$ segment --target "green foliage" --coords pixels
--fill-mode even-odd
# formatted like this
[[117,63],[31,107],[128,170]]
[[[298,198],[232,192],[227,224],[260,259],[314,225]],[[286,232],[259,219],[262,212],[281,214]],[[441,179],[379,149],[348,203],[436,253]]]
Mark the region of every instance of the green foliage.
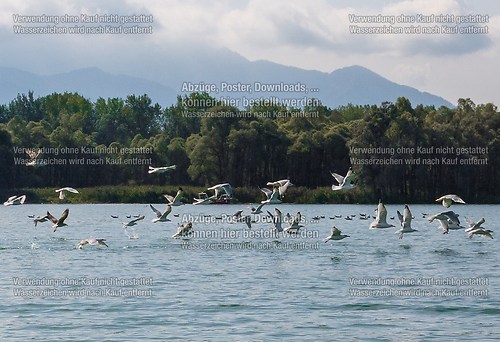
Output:
[[[48,201],[57,200],[53,188],[68,185],[89,190],[80,197],[72,197],[69,201],[125,202],[158,200],[158,186],[170,187],[174,195],[178,185],[193,186],[189,200],[207,187],[222,182],[232,183],[239,202],[260,202],[263,198],[259,188],[269,182],[289,177],[295,185],[287,192],[286,202],[321,203],[355,203],[376,202],[380,196],[386,201],[429,202],[442,193],[458,192],[470,202],[498,202],[500,197],[500,113],[494,104],[476,104],[470,99],[459,99],[456,108],[412,105],[407,98],[399,98],[395,103],[385,102],[379,105],[357,106],[350,104],[332,110],[318,103],[304,108],[286,108],[276,104],[257,103],[241,111],[203,93],[194,93],[178,97],[175,104],[163,109],[146,95],[103,99],[93,102],[76,93],[55,93],[35,99],[31,93],[19,95],[7,105],[0,105],[0,189],[33,188],[33,195]],[[406,164],[398,165],[352,164],[353,158],[370,160],[379,159],[418,160],[445,157],[441,152],[419,153],[418,148],[429,149],[433,147],[479,147],[489,149],[484,155],[465,151],[459,159],[482,158],[488,162],[481,165]],[[49,165],[35,169],[14,162],[14,158],[28,158],[22,153],[13,151],[17,148],[52,148],[60,154],[44,153],[41,158],[92,161],[97,162],[80,165]],[[334,192],[330,188],[334,180],[329,171],[344,174],[352,166],[356,174],[358,187],[347,192]],[[162,174],[148,174],[148,166],[163,166],[176,164],[178,169]],[[385,148],[381,153],[352,151],[357,148]]]

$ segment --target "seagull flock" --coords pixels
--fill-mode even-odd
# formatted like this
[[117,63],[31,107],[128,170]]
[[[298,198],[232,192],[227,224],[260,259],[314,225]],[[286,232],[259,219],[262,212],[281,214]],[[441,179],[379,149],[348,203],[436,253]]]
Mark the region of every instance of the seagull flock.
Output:
[[[233,222],[245,223],[248,229],[252,229],[252,215],[264,215],[267,221],[272,224],[272,228],[275,238],[279,238],[279,233],[290,236],[297,235],[305,222],[300,212],[293,216],[289,214],[284,215],[276,206],[273,211],[263,210],[264,206],[282,203],[288,188],[294,184],[288,179],[281,180],[266,182],[268,187],[258,188],[264,193],[265,197],[256,208],[251,206],[251,213],[244,215],[244,210],[239,210],[231,216]],[[461,226],[459,215],[448,209],[455,203],[466,204],[464,200],[453,193],[436,198],[436,202],[440,203],[448,210],[432,215],[423,214],[429,223],[437,221],[444,234],[448,234],[450,230],[465,230],[469,239],[477,235],[493,239],[493,230],[482,227],[485,221],[482,217],[477,223],[466,217],[468,227]],[[400,240],[405,234],[419,231],[411,227],[413,216],[408,205],[404,205],[402,214],[398,209],[399,228],[387,222],[387,210],[383,202],[379,200],[373,222],[369,225],[370,229],[396,228]],[[174,197],[167,194],[163,195],[167,202],[163,211],[158,210],[150,203],[150,207],[156,217],[151,220],[152,223],[172,222],[169,217],[175,207],[183,205],[182,196],[183,191],[180,186]],[[208,204],[213,203],[222,196],[232,197],[232,189],[230,183],[221,183],[206,189],[215,192],[212,196],[194,199],[193,205]],[[58,228],[68,226],[65,222],[69,215],[69,209],[65,209],[59,218],[55,217],[48,210],[44,216],[31,217],[35,227],[40,223],[51,221],[54,234]],[[347,190],[355,187],[355,179],[353,171],[350,167],[345,176],[330,172],[338,184],[332,185],[332,191]],[[137,239],[138,236],[134,228],[141,221],[145,219],[145,215],[126,216],[131,220],[122,223],[124,233],[131,239]],[[183,224],[178,224],[175,232],[171,237],[175,239],[181,238],[186,239],[190,238],[193,232],[193,222],[189,221]],[[80,241],[77,249],[82,249],[85,245],[109,247],[105,239],[98,239],[91,237]],[[343,233],[337,227],[333,225],[329,236],[322,240],[326,243],[351,237]],[[4,202],[4,206],[21,205],[25,203],[26,195],[16,196],[10,197]],[[59,195],[59,200],[64,200],[68,193],[79,194],[79,190],[69,187],[65,187],[55,190]],[[161,173],[174,170],[176,165],[161,167],[149,167],[148,173]],[[360,220],[366,220],[370,217],[366,214],[360,214]],[[346,220],[351,221],[356,215],[345,216]],[[341,215],[335,215],[329,219],[341,218]],[[315,220],[325,218],[317,216]],[[114,219],[119,217],[111,215]],[[178,213],[173,216],[178,217]]]

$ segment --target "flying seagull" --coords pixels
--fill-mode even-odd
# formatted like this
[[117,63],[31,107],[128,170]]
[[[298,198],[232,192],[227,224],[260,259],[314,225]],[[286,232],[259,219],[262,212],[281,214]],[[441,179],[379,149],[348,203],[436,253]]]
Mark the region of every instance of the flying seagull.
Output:
[[468,235],[469,239],[473,239],[472,238],[474,235],[485,236],[490,238],[493,239],[493,234],[492,236],[493,231],[489,229],[481,228],[477,229],[476,229],[469,232]]
[[492,230],[481,227],[481,226],[485,221],[486,220],[483,218],[476,223],[475,223],[469,219],[467,219],[468,224],[469,222],[469,227],[464,231],[468,233],[469,240],[470,239],[475,235],[490,237],[492,239],[493,239]]
[[180,224],[177,229],[176,233],[173,236],[172,234],[172,238],[185,238],[190,236],[192,232],[192,222],[188,222],[186,225]]
[[347,235],[341,234],[341,231],[337,228],[335,226],[333,227],[332,227],[330,236],[327,237],[323,240],[325,243],[331,240],[341,240],[351,236]]
[[33,150],[35,149],[31,150],[27,150],[26,153],[29,157],[30,158],[28,162],[25,165],[29,167],[39,167],[44,166],[47,164],[46,163],[38,159],[39,156],[42,150],[41,149]]
[[148,174],[157,173],[163,173],[167,171],[174,170],[176,169],[176,165],[170,165],[172,166],[155,167],[149,166]]
[[297,213],[295,217],[292,221],[288,227],[284,228],[283,232],[290,234],[297,234],[299,231],[301,227],[305,227],[299,223],[302,221],[302,217],[300,212],[297,212]]
[[122,222],[124,228],[133,226],[137,225],[137,222],[144,219],[145,218],[144,214],[143,216],[139,216],[139,217],[132,220],[128,222]]
[[273,188],[273,191],[272,191],[267,188],[259,188],[266,196],[266,200],[261,201],[261,204],[278,204],[282,202],[280,199],[279,192],[280,191],[276,188]]
[[83,246],[87,245],[87,244],[95,246],[102,245],[108,247],[109,247],[105,241],[107,240],[103,239],[90,238],[80,241],[78,248],[82,250]]
[[271,217],[272,221],[274,227],[273,230],[275,233],[276,237],[278,237],[280,232],[283,232],[282,224],[283,220],[283,216],[281,211],[279,209],[275,208],[275,212],[274,216],[270,211],[267,211],[269,217]]
[[7,199],[8,200],[3,203],[4,206],[16,205],[19,205],[24,204],[24,203],[26,199],[26,195],[22,195],[20,196],[12,196]]
[[47,218],[55,224],[51,227],[54,228],[54,232],[59,228],[67,225],[68,224],[64,223],[65,219],[68,217],[69,213],[69,208],[65,209],[61,217],[58,219],[52,215],[51,215],[49,211],[47,211]]
[[473,222],[471,219],[467,218],[466,219],[467,223],[468,221],[469,226],[466,230],[465,228],[465,232],[469,233],[470,232],[473,230],[477,229],[482,228],[481,225],[486,221],[484,220],[486,219],[482,218],[477,222]]
[[448,234],[449,230],[449,226],[451,222],[457,225],[461,225],[460,224],[458,217],[459,216],[452,211],[447,211],[434,215],[432,215],[427,218],[429,222],[433,222],[436,218],[440,223],[440,226],[443,230],[443,234]]
[[171,206],[179,206],[184,204],[185,203],[181,202],[181,198],[183,190],[181,187],[179,187],[175,197],[174,197],[167,194],[162,195],[167,199],[168,203],[167,204]]
[[171,213],[172,209],[172,206],[168,204],[164,212],[163,213],[158,210],[152,205],[150,203],[150,206],[153,211],[156,215],[156,218],[152,220],[153,223],[160,222],[167,222],[171,220],[166,217]]
[[390,224],[387,223],[387,211],[384,205],[380,199],[379,202],[377,209],[377,213],[376,218],[371,224],[370,227],[371,229],[380,228],[385,228],[394,227],[394,225]]
[[65,188],[61,188],[54,191],[57,192],[59,192],[59,199],[63,200],[64,199],[65,199],[66,194],[64,193],[68,192],[75,193],[79,193],[78,190],[75,189],[70,187],[63,187]]
[[354,174],[351,167],[348,171],[345,176],[342,176],[336,173],[332,172],[330,172],[333,177],[335,178],[338,183],[338,185],[332,185],[332,187],[331,187],[333,191],[342,190],[346,190],[354,188],[356,186],[353,184],[354,178]]
[[466,204],[465,201],[458,196],[454,194],[447,194],[449,195],[445,195],[435,200],[437,202],[442,202],[442,204],[445,208],[449,208],[453,203],[457,203]]
[[404,210],[402,215],[398,210],[397,212],[401,225],[402,228],[395,233],[400,233],[399,238],[402,239],[404,233],[409,233],[418,231],[412,228],[411,227],[412,215],[408,205],[405,205]]
[[284,180],[280,180],[272,182],[267,182],[266,185],[271,186],[274,188],[277,188],[280,196],[282,198],[284,197],[287,190],[289,186],[293,186],[293,185],[289,179],[282,179]]

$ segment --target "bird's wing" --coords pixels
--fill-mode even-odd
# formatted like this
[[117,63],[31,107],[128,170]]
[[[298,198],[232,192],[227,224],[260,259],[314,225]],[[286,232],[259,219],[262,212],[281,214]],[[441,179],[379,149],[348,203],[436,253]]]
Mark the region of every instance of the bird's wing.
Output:
[[264,191],[265,196],[266,194],[267,199],[270,199],[273,192],[267,188],[259,188],[263,193]]
[[69,208],[65,209],[63,213],[58,222],[60,224],[62,224],[67,217],[68,217],[69,213],[69,209],[67,209]]
[[378,221],[386,222],[387,215],[387,211],[383,203],[379,203],[377,213],[377,218],[380,220]]
[[452,222],[458,224],[456,225],[460,225],[460,222],[457,214],[452,211],[446,211],[448,212],[443,212],[442,214],[448,217]]
[[158,218],[160,218],[162,215],[162,213],[153,206],[150,203],[150,206],[153,211],[157,217]]
[[458,195],[452,194],[453,195],[448,195],[448,198],[452,200],[457,203],[459,203],[466,204],[464,200],[459,197]]
[[163,214],[162,213],[163,218],[165,218],[170,214],[172,210],[172,206],[171,205],[167,205],[167,207]]
[[340,185],[344,183],[344,176],[342,176],[336,173],[332,172],[330,172],[331,174],[336,180],[339,184]]
[[134,223],[138,221],[142,220],[146,217],[144,216],[144,215],[137,218],[130,221],[129,223]]
[[56,224],[58,220],[51,214],[50,213],[48,210],[47,213],[46,217],[55,224]]
[[163,196],[171,203],[173,203],[175,199],[174,197],[170,195],[164,194]]
[[404,219],[402,214],[401,214],[399,210],[397,212],[398,218],[401,224],[402,225],[403,225]]

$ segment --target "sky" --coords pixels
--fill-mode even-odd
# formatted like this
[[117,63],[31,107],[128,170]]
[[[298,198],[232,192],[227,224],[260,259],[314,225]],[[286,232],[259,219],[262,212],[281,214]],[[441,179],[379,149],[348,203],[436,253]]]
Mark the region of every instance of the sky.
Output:
[[[0,67],[12,67],[40,74],[60,73],[84,67],[98,67],[108,72],[149,75],[153,75],[165,60],[184,48],[200,48],[200,59],[211,48],[226,48],[251,61],[266,60],[289,66],[326,72],[353,65],[361,65],[397,83],[407,85],[442,97],[456,105],[458,98],[470,98],[476,103],[492,102],[499,106],[500,54],[500,2],[496,0],[426,0],[382,1],[360,0],[234,0],[207,1],[199,0],[111,0],[107,1],[87,0],[1,0],[0,5],[0,39],[2,43],[0,54]],[[82,19],[81,14],[92,15],[116,14],[121,17],[142,14],[152,16],[153,23],[139,23],[143,27],[152,26],[152,34],[20,34],[14,32],[14,25],[41,26],[16,22],[15,16],[40,16],[44,15],[60,17],[67,14]],[[381,28],[392,23],[354,23],[352,18],[377,17],[394,20],[393,27],[407,27],[411,26],[428,28],[446,26],[455,27],[457,23],[436,23],[438,15],[454,15],[453,19],[479,16],[483,22],[473,24],[481,28],[482,33],[403,33],[399,34],[377,33],[356,34],[351,32],[352,26]],[[418,15],[435,16],[428,22],[420,22]],[[413,23],[399,23],[402,18],[417,20]],[[465,22],[460,28],[473,25]],[[80,21],[77,25],[91,26]],[[72,26],[60,22],[59,26]]]

